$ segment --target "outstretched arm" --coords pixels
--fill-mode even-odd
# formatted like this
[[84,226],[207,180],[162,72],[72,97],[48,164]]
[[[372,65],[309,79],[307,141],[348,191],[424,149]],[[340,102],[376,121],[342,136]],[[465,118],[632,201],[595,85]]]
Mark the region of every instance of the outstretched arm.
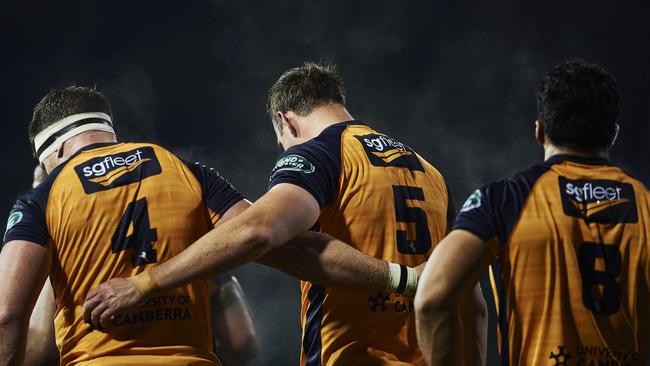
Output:
[[280,247],[273,249],[257,260],[258,263],[273,267],[302,280],[328,287],[352,290],[385,291],[389,280],[389,267],[388,262],[371,257],[355,249],[349,245],[328,235],[312,232],[304,232]]
[[[242,210],[238,215],[228,212],[223,219],[232,218],[216,227],[177,256],[131,279],[114,279],[89,292],[84,305],[84,318],[96,325],[105,325],[109,318],[118,311],[138,304],[153,290],[173,288],[203,278],[225,272],[249,261],[255,260],[310,228],[316,221],[320,213],[319,205],[312,195],[302,188],[291,184],[278,184],[249,208]],[[328,239],[327,246],[323,238],[314,240],[316,234],[303,234],[302,239],[296,239],[288,251],[302,250],[309,254],[301,265],[302,270],[296,270],[272,253],[262,261],[276,266],[302,279],[316,282],[323,281],[330,285],[374,289],[387,289],[387,279],[395,278],[385,262],[365,256],[342,242]],[[308,238],[314,246],[310,249],[299,243]],[[409,279],[411,272],[416,281],[415,271],[409,271]],[[355,251],[348,257],[343,254]],[[311,266],[306,263],[317,263]]]
[[3,272],[3,278],[0,282],[0,365],[22,365],[24,358],[28,326],[31,313],[38,296],[39,290],[43,284],[49,272],[51,263],[48,249],[38,244],[20,240],[14,240],[5,244],[0,253],[0,266]]
[[[458,356],[469,350],[480,353],[473,361],[478,366],[485,360],[486,344],[486,321],[484,310],[485,303],[474,296],[481,296],[471,289],[476,287],[482,273],[488,265],[492,257],[487,245],[475,235],[463,230],[454,230],[435,248],[424,270],[415,300],[417,336],[419,344],[428,365],[454,365],[460,362]],[[475,308],[477,303],[480,311],[467,311],[466,307]]]
[[[300,234],[284,244],[272,249],[256,260],[260,264],[275,268],[301,280],[316,283],[325,287],[340,288],[352,290],[386,291],[389,280],[389,267],[388,262],[366,255],[346,243],[326,234],[308,231]],[[227,211],[217,225],[218,226],[238,215],[252,205],[248,200],[242,200]],[[419,275],[424,267],[424,263],[416,268],[416,273]]]

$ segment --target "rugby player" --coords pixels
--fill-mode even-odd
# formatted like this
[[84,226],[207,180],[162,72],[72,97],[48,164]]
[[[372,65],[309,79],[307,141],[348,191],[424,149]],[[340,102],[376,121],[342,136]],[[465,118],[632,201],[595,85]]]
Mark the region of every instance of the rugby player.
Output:
[[451,365],[458,349],[453,337],[459,333],[454,306],[477,282],[483,271],[491,264],[491,276],[499,318],[501,365],[645,365],[650,331],[650,211],[650,197],[645,186],[608,161],[610,149],[618,133],[619,96],[615,79],[599,66],[578,60],[561,63],[547,73],[537,87],[538,118],[535,124],[535,138],[544,150],[544,162],[505,179],[484,186],[474,191],[462,207],[451,232],[439,245],[426,266],[416,298],[418,337],[424,354],[430,365]]
[[[20,364],[24,358],[26,333],[30,314],[45,279],[49,275],[56,301],[54,328],[62,365],[78,364],[91,365],[220,365],[214,352],[210,326],[209,282],[199,279],[182,287],[159,292],[141,306],[115,315],[104,329],[93,329],[82,317],[83,300],[90,289],[113,277],[134,275],[181,252],[184,248],[210,230],[242,212],[249,204],[232,186],[215,171],[198,164],[185,162],[160,146],[146,143],[117,143],[108,100],[96,90],[80,87],[51,90],[35,107],[29,133],[36,157],[49,175],[44,182],[18,200],[10,214],[0,259],[3,276],[0,288],[0,364]],[[390,279],[387,263],[361,254],[345,244],[316,233],[306,233],[296,239],[300,246],[277,256],[291,262],[293,253],[302,251],[301,259],[312,266],[305,271],[305,279],[339,279],[352,284],[385,288]],[[282,268],[282,259],[275,259],[277,265]]]
[[[257,354],[259,350],[259,338],[243,291],[236,277],[229,274],[218,276],[210,285],[212,306],[211,307],[212,330],[214,335],[216,351],[224,365],[241,366],[248,364]],[[51,284],[49,280],[46,280],[30,317],[24,366],[51,366],[59,364],[59,353],[56,346],[53,321],[56,308],[56,304]],[[39,164],[34,168],[34,178],[32,188],[36,187],[48,176]]]
[[[271,174],[269,191],[243,213],[204,236],[179,255],[131,279],[114,279],[90,292],[85,303],[84,314],[95,324],[107,324],[115,312],[139,303],[153,291],[173,288],[213,273],[221,272],[257,258],[303,231],[315,226],[370,256],[399,264],[390,264],[391,272],[403,273],[400,283],[394,283],[402,292],[407,287],[414,287],[416,276],[409,268],[423,263],[439,240],[447,233],[449,219],[453,214],[446,185],[440,173],[430,164],[402,142],[373,130],[363,122],[354,120],[345,107],[345,94],[342,79],[332,67],[309,63],[284,73],[270,89],[267,108],[272,119],[278,142],[286,151],[279,158]],[[303,335],[301,365],[421,365],[423,361],[417,346],[411,297],[388,292],[350,291],[331,288],[323,282],[302,282],[302,321]],[[485,318],[475,317],[465,322],[472,341],[485,338]],[[479,291],[464,303],[476,314],[484,314],[485,306]]]

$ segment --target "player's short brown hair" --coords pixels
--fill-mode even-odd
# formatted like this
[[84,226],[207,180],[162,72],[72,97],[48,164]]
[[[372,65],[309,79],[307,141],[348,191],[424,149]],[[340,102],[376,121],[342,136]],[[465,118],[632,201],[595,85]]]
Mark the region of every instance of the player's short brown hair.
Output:
[[334,65],[323,65],[306,61],[302,66],[287,70],[275,83],[269,90],[267,102],[267,112],[275,124],[279,123],[275,117],[275,113],[292,111],[301,116],[306,116],[315,108],[322,105],[333,103],[345,105],[346,95],[344,84]]
[[35,136],[45,128],[62,119],[68,116],[81,113],[96,112],[100,112],[105,113],[112,118],[112,112],[110,103],[106,97],[100,92],[93,88],[78,86],[70,86],[63,88],[53,89],[34,106],[32,119],[28,127],[28,134],[30,142],[33,146]]

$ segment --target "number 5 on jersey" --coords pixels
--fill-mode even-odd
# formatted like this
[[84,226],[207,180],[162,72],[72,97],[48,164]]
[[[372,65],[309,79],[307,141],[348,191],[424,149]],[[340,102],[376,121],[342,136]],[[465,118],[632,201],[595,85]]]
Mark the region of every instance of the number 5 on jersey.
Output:
[[112,252],[117,253],[130,248],[134,248],[135,253],[132,257],[132,264],[134,267],[156,262],[156,250],[152,248],[153,242],[157,240],[157,233],[156,229],[150,227],[148,212],[148,207],[146,197],[130,203],[127,207],[121,219],[119,224],[112,237]]
[[424,194],[422,188],[409,186],[392,186],[394,195],[396,222],[415,223],[415,237],[411,240],[407,239],[407,231],[401,230],[396,230],[396,238],[398,251],[403,254],[426,254],[431,247],[431,237],[428,225],[428,220],[425,211],[419,207],[409,207],[406,200],[413,200],[424,201]]

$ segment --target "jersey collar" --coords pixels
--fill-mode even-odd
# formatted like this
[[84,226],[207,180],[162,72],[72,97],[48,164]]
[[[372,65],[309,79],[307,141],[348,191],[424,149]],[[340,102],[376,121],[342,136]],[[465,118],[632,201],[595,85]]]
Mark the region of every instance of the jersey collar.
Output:
[[367,125],[363,122],[358,120],[348,120],[350,121],[346,121],[333,124],[327,127],[343,126],[354,125]]
[[591,165],[611,165],[608,159],[597,157],[589,157],[572,155],[564,154],[558,154],[551,157],[545,161],[548,165],[559,164],[566,161],[582,164]]

